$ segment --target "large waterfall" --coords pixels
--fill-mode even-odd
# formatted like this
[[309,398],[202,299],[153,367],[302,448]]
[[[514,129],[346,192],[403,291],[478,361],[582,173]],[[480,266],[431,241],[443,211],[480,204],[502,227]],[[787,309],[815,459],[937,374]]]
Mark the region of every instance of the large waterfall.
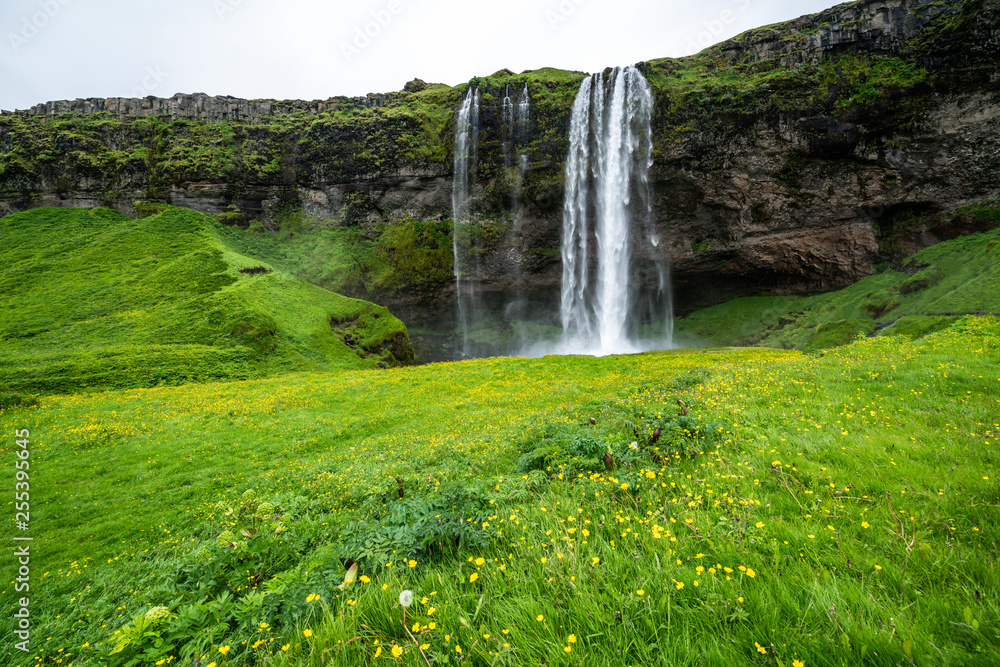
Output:
[[[648,222],[651,206],[647,175],[652,162],[651,116],[654,98],[649,84],[635,67],[615,68],[606,79],[600,72],[583,80],[573,106],[570,130],[570,148],[567,156],[562,248],[563,267],[560,312],[563,328],[562,351],[604,355],[640,350],[636,332],[641,304],[637,303],[638,286],[630,272],[633,244],[653,240],[638,234],[639,221]],[[660,271],[657,300],[669,310],[669,267]],[[669,346],[669,340],[661,340],[659,346]]]
[[468,338],[469,322],[475,315],[475,307],[473,293],[462,282],[462,268],[460,248],[461,226],[468,221],[469,213],[470,179],[474,183],[477,165],[479,132],[479,91],[470,87],[465,96],[457,118],[454,151],[454,170],[452,200],[453,210],[453,246],[458,316],[458,322],[463,338],[463,354],[468,355]]

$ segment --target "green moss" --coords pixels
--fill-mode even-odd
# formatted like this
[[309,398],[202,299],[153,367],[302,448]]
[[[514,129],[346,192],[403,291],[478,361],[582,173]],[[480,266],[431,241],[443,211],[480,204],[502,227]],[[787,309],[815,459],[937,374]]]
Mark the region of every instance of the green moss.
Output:
[[136,218],[142,218],[149,217],[163,212],[169,208],[169,205],[160,203],[150,202],[134,202],[133,206],[136,212]]
[[[909,317],[932,318],[921,322],[941,323],[936,317],[969,314],[1000,313],[1000,262],[995,261],[995,249],[1000,241],[1000,229],[943,242],[921,251],[905,262],[904,270],[919,269],[916,273],[887,270],[842,289],[824,294],[789,297],[758,297],[737,299],[689,314],[677,322],[678,337],[705,344],[750,344],[789,349],[812,349],[840,335],[847,336],[850,322],[857,333],[870,333],[876,326],[876,321],[903,320]],[[906,332],[911,325],[885,328],[883,335]]]
[[382,226],[380,235],[374,249],[376,255],[381,262],[381,266],[370,283],[374,289],[392,291],[409,288],[419,288],[429,285],[438,285],[453,278],[453,262],[454,256],[451,238],[451,225],[447,223],[423,222],[410,218],[397,223]]

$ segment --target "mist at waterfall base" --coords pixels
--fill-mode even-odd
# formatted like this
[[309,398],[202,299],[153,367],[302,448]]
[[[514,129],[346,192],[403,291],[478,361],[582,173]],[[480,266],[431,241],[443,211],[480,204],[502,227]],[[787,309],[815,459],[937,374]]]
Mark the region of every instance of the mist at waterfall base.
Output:
[[[479,89],[469,87],[456,117],[455,170],[453,197],[457,329],[461,342],[453,358],[511,355],[581,354],[594,355],[626,354],[673,347],[672,294],[668,261],[655,259],[661,240],[654,234],[648,172],[652,162],[652,90],[638,69],[629,66],[583,79],[572,110],[562,220],[562,285],[531,289],[498,289],[469,278],[478,271],[478,258],[470,258],[461,241],[476,224],[470,212],[471,189],[475,182],[479,125]],[[516,228],[519,221],[520,189],[528,170],[528,156],[517,151],[527,129],[530,95],[526,86],[516,106],[510,90],[504,91],[501,114],[504,131],[503,158],[514,195],[510,213]],[[521,276],[512,276],[515,287]]]
[[[658,347],[672,347],[672,293],[666,259],[656,262],[657,284],[655,295],[641,300],[642,268],[633,261],[633,247],[643,244],[660,245],[652,226],[652,203],[648,175],[653,153],[651,123],[653,96],[651,87],[636,67],[615,68],[606,79],[602,72],[584,79],[574,103],[570,128],[570,147],[566,162],[566,179],[562,235],[562,276],[560,314],[564,333],[556,352],[603,355],[635,352]],[[663,323],[662,336],[643,341],[637,325],[645,320]]]

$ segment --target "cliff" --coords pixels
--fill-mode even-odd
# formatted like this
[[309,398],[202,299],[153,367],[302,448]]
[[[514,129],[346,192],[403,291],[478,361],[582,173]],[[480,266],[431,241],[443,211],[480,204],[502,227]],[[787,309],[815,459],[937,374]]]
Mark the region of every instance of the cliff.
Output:
[[[863,0],[741,35],[688,58],[654,60],[640,64],[655,91],[652,229],[636,240],[637,280],[652,284],[654,260],[669,258],[683,306],[726,294],[821,289],[849,283],[938,240],[980,229],[973,219],[956,214],[962,207],[1000,198],[1000,0]],[[563,169],[570,109],[583,73],[545,70],[517,74],[504,70],[455,88],[412,82],[404,91],[364,98],[282,102],[187,95],[161,99],[54,102],[0,117],[0,214],[43,205],[106,205],[131,213],[136,200],[158,201],[195,208],[242,227],[256,220],[272,230],[292,215],[306,227],[357,230],[362,250],[382,247],[387,230],[404,223],[446,226],[450,217],[455,113],[469,84],[482,92],[479,158],[472,194],[473,225],[470,282],[485,295],[534,293],[544,302],[558,284]],[[451,299],[450,266],[440,265],[427,278],[404,267],[378,291],[359,279],[353,291],[394,305],[404,317],[446,309]],[[502,98],[528,85],[532,113],[525,133],[513,133],[503,120]],[[314,271],[310,278],[342,289],[341,278]],[[529,162],[523,175],[510,159],[523,153]]]

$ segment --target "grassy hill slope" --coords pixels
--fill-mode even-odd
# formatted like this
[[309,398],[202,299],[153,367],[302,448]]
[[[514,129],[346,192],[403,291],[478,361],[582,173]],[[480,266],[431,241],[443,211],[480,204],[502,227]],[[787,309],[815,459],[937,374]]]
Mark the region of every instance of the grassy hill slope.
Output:
[[[438,664],[507,665],[898,665],[985,665],[1000,662],[1000,571],[997,552],[1000,321],[969,316],[916,342],[895,336],[862,340],[820,356],[776,350],[692,350],[606,358],[491,359],[367,373],[351,372],[41,398],[39,408],[0,411],[1,430],[30,429],[34,600],[31,614],[39,632],[28,654],[14,654],[5,638],[6,664],[143,665],[150,664],[285,665]],[[360,564],[355,583],[342,586],[349,557]],[[13,581],[13,558],[0,562],[4,582]],[[397,597],[411,589],[415,602],[404,611]],[[16,443],[0,441],[0,455],[11,459]]]
[[[84,388],[148,386],[163,383],[258,377],[288,370],[358,369],[409,361],[412,357],[404,326],[382,307],[330,293],[229,249],[218,233],[218,223],[210,217],[187,209],[167,208],[154,216],[133,220],[107,209],[40,209],[0,218],[0,386],[24,392],[65,392]],[[350,333],[356,350],[344,343],[345,333]]]
[[[947,327],[957,316],[965,314],[1000,314],[1000,228],[992,231],[947,241],[925,249],[906,260],[899,270],[886,270],[838,291],[810,296],[767,296],[742,298],[693,312],[677,322],[677,338],[690,343],[725,345],[756,345],[789,349],[822,349],[848,343],[859,335],[886,335],[903,334],[919,336]],[[979,207],[969,213],[1000,221],[1000,208]]]

